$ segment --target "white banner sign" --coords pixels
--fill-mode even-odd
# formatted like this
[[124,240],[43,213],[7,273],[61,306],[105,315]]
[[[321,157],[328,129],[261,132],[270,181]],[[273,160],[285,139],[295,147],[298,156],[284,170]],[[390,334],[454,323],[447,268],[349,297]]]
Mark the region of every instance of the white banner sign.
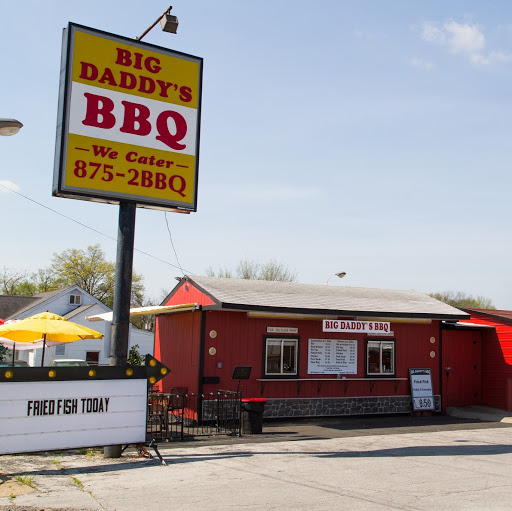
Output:
[[389,333],[391,329],[390,326],[390,322],[374,321],[339,320],[323,320],[323,332],[338,332],[361,333]]
[[146,432],[147,379],[131,380],[61,381],[35,382],[2,382],[0,400],[0,454],[76,448],[81,447],[115,445],[145,442]]
[[357,340],[320,339],[308,339],[308,374],[357,374]]

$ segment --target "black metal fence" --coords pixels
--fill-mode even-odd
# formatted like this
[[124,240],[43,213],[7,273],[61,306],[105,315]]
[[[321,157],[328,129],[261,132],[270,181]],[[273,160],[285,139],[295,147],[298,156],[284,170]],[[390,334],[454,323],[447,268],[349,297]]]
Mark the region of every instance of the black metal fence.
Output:
[[148,441],[155,440],[183,440],[188,437],[193,437],[205,435],[209,436],[219,434],[240,436],[241,414],[241,392],[219,390],[215,393],[205,394],[174,393],[168,394],[149,394],[148,401],[147,434]]

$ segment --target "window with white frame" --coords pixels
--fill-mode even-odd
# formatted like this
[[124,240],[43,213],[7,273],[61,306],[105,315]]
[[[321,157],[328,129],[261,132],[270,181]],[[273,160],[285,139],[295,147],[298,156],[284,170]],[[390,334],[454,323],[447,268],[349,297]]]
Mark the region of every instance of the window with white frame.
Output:
[[395,374],[395,340],[367,340],[367,364],[366,371],[368,376],[389,376]]
[[58,356],[62,356],[66,354],[66,345],[63,343],[55,345],[55,355]]
[[80,305],[81,303],[81,295],[70,295],[69,298],[69,304],[72,305]]
[[298,358],[298,339],[288,338],[266,338],[265,343],[264,374],[267,376],[292,376],[298,374],[297,364]]

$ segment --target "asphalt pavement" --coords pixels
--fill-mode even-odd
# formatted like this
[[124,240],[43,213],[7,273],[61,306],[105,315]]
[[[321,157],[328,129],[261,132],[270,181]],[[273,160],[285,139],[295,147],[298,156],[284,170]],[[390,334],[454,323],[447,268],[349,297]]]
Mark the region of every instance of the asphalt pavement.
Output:
[[161,465],[157,457],[140,457],[136,449],[128,448],[120,459],[106,459],[96,450],[0,456],[0,510],[33,511],[65,511],[214,510],[270,510],[293,509],[310,511],[332,509],[371,510],[427,510],[442,507],[469,510],[509,510],[512,497],[512,436],[511,423],[444,416],[408,417],[410,416],[334,418],[265,422],[263,434],[238,437],[217,436],[173,443],[161,443],[158,447],[166,465]]

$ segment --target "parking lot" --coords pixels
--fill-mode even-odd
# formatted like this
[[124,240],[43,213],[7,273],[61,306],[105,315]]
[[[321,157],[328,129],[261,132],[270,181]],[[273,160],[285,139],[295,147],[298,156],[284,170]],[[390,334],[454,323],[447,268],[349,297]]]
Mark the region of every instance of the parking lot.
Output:
[[316,419],[293,421],[265,422],[264,434],[241,437],[209,437],[181,443],[160,444],[159,449],[167,465],[160,465],[157,458],[139,458],[135,449],[129,448],[121,459],[107,459],[93,451],[77,451],[0,457],[1,488],[11,483],[12,493],[0,496],[0,509],[33,510],[150,510],[245,509],[251,510],[294,509],[322,510],[329,509],[435,509],[442,506],[454,509],[509,509],[512,492],[510,477],[512,462],[512,424],[441,417],[403,417],[387,417]]

